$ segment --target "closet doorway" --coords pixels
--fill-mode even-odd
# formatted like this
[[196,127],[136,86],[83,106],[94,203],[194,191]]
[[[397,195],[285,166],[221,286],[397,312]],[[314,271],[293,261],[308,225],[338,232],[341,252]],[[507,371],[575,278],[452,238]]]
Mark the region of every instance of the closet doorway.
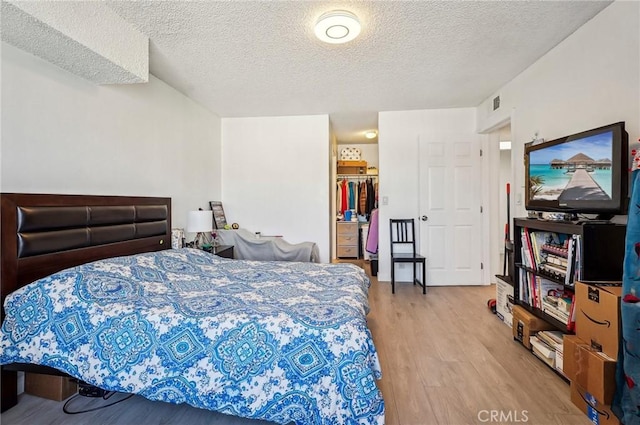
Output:
[[336,143],[333,168],[332,192],[333,196],[331,216],[332,223],[332,262],[351,262],[361,265],[371,260],[371,255],[366,249],[366,244],[371,213],[377,206],[378,162],[378,143],[354,144],[344,144]]

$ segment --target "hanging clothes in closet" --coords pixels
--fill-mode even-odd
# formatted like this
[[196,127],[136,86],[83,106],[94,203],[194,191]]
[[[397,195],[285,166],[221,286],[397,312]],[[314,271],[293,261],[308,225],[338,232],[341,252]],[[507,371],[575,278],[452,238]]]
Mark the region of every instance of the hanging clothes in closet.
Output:
[[350,210],[359,215],[365,217],[367,221],[370,219],[371,211],[377,207],[377,186],[372,177],[363,176],[353,177],[345,177],[339,176],[337,183],[336,211],[340,215],[344,215],[345,211]]
[[377,208],[371,211],[371,218],[367,237],[366,246],[366,251],[372,254],[378,254],[378,210]]
[[358,210],[358,214],[362,215],[366,215],[367,197],[367,186],[366,181],[362,181],[359,185],[359,195]]
[[376,206],[376,192],[372,178],[366,179],[366,188],[367,192],[366,199],[366,213],[369,218],[371,212]]
[[349,208],[347,209],[351,209],[354,210],[356,207],[356,200],[358,189],[357,183],[353,181],[351,181],[347,184],[349,184],[349,192],[348,196],[349,200]]
[[348,208],[348,197],[347,193],[348,189],[348,183],[346,179],[342,179],[344,180],[341,183],[341,191],[340,189],[341,197],[341,204],[340,213],[343,214]]

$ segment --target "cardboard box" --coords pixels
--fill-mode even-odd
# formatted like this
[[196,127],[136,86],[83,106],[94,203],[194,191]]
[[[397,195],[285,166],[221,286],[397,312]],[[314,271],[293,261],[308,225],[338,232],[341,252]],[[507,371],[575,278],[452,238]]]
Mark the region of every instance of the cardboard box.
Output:
[[496,278],[496,314],[507,326],[512,326],[513,318],[512,312],[513,308],[513,286],[499,277]]
[[578,346],[582,345],[589,346],[581,340],[575,335],[565,335],[563,339],[563,372],[571,382],[574,382],[575,380],[578,365],[575,360],[577,356]]
[[576,318],[576,335],[597,351],[601,351],[613,359],[617,359],[618,353],[618,343],[621,331],[620,322],[620,299],[623,287],[617,286],[599,286],[577,282],[575,286]]
[[30,373],[25,373],[25,393],[44,398],[59,401],[65,400],[77,392],[77,383],[71,381],[71,378],[59,376]]
[[362,160],[339,160],[337,163],[338,166],[350,166],[365,167],[367,166],[367,162]]
[[612,404],[616,386],[616,361],[606,356],[604,353],[596,351],[585,342],[581,340],[574,335],[569,335],[564,337],[564,372],[571,381],[583,388],[597,400],[603,404],[608,405]]
[[530,341],[530,335],[534,334],[538,331],[543,330],[550,330],[555,328],[551,324],[535,316],[520,306],[514,306],[512,311],[513,315],[512,329],[513,337],[530,350],[532,347]]
[[367,161],[337,161],[337,174],[367,174]]
[[571,384],[571,400],[582,412],[586,414],[591,423],[601,425],[620,425],[620,422],[615,414],[611,410],[611,406],[600,403],[590,394],[573,381]]

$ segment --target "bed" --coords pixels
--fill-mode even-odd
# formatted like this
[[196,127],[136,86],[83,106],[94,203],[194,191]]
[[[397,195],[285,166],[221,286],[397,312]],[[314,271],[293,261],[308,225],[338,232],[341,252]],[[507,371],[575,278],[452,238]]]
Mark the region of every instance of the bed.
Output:
[[[384,424],[384,402],[375,382],[381,376],[378,358],[366,323],[368,280],[362,269],[350,264],[325,264],[286,262],[262,262],[224,259],[195,249],[170,249],[170,200],[165,198],[81,197],[70,196],[2,194],[2,298],[4,303],[0,353],[3,410],[16,403],[15,369],[34,364],[73,376],[105,389],[139,394],[153,400],[181,403],[243,417],[264,419],[278,423],[318,424],[323,423]],[[88,212],[75,214],[77,223],[68,224],[68,214],[84,207]],[[76,235],[70,247],[69,231],[88,234],[87,238]],[[66,232],[62,246],[51,233]],[[116,231],[125,240],[114,241]]]

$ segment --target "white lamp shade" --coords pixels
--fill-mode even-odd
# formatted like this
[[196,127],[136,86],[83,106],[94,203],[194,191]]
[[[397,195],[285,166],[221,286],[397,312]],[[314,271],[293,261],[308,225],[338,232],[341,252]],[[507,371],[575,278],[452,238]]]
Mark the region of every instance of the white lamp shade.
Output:
[[188,211],[187,224],[186,231],[191,233],[208,232],[212,231],[213,225],[213,215],[211,211],[202,210],[202,211]]

